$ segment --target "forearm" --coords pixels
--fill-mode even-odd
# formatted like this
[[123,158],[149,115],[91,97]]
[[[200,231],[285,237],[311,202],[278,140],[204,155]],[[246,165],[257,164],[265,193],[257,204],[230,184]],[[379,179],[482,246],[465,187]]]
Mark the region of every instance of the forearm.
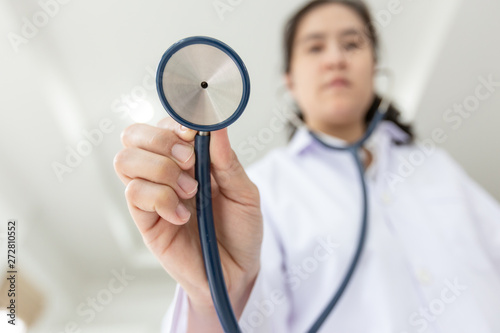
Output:
[[[189,305],[188,316],[188,323],[187,332],[190,333],[200,332],[215,333],[223,333],[223,330],[219,321],[217,314],[213,305],[209,307],[204,307],[198,306],[190,301],[188,301]],[[239,293],[233,296],[230,296],[231,303],[237,320],[239,320],[242,314],[250,295],[255,282],[256,275]]]

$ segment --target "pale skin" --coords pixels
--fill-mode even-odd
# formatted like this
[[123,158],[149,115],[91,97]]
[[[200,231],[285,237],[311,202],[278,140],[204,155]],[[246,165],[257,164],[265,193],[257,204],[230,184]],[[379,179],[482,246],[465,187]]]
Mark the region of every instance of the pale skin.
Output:
[[[122,141],[125,148],[115,156],[115,168],[120,178],[126,185],[125,192],[129,210],[148,248],[157,258],[168,273],[181,284],[189,297],[189,332],[217,332],[221,330],[212,302],[206,278],[198,236],[195,202],[197,183],[193,178],[195,161],[193,142],[196,132],[192,130],[183,129],[169,117],[160,122],[159,127],[140,124],[132,125],[123,132]],[[213,208],[221,260],[226,283],[236,316],[240,316],[260,267],[260,247],[262,240],[262,218],[258,191],[255,185],[250,181],[230,146],[226,129],[212,133],[210,150],[212,163]],[[179,152],[177,144],[185,145],[184,157]],[[184,217],[183,210],[179,205],[186,207],[189,213]]]
[[[374,52],[369,40],[364,33],[364,24],[360,17],[348,7],[340,4],[329,4],[318,7],[306,15],[299,24],[296,33],[290,66],[290,70],[285,77],[286,83],[288,88],[302,112],[307,126],[312,130],[331,135],[350,143],[354,143],[361,138],[365,130],[364,116],[374,96],[374,90],[373,81],[375,70]],[[345,78],[348,82],[347,87],[332,86],[327,84],[336,78]],[[370,164],[371,154],[367,151],[369,158],[365,166]]]
[[[182,127],[169,117],[159,123],[157,127],[141,124],[130,125],[122,134],[123,149],[115,156],[115,171],[126,186],[125,194],[130,213],[149,250],[154,254],[164,268],[185,290],[189,299],[188,332],[222,332],[211,298],[206,278],[198,235],[195,202],[195,196],[198,190],[194,175],[195,158],[193,144],[196,132]],[[374,61],[371,47],[362,47],[354,52],[339,52],[355,37],[352,31],[363,31],[363,23],[356,13],[343,5],[329,4],[316,8],[305,16],[299,25],[295,39],[290,71],[286,76],[288,87],[304,114],[307,125],[312,129],[352,142],[360,138],[364,131],[363,115],[373,97],[373,81]],[[226,130],[212,132],[210,145],[214,218],[224,276],[236,317],[240,318],[260,268],[260,255],[263,232],[263,222],[258,189],[249,179],[230,146]],[[325,83],[340,75],[347,79],[350,85],[343,87],[325,87]]]

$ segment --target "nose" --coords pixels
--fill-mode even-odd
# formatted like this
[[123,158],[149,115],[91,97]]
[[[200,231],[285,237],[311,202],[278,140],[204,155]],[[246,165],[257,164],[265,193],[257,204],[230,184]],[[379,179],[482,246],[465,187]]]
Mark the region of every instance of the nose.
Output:
[[332,41],[332,42],[328,43],[327,47],[324,53],[324,63],[325,67],[330,68],[345,68],[347,64],[347,59],[344,51],[338,43]]

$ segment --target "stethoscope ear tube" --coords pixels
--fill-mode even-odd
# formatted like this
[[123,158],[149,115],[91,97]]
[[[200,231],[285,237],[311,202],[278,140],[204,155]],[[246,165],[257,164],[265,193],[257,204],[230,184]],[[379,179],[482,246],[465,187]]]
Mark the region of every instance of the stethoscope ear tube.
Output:
[[361,226],[358,243],[352,260],[339,287],[337,289],[332,299],[331,300],[309,330],[308,333],[317,333],[321,327],[337,304],[347,287],[352,278],[354,272],[357,266],[366,241],[368,226],[368,197],[366,181],[364,175],[364,167],[360,157],[358,154],[357,144],[347,149],[352,155],[358,169],[362,191],[362,200],[363,212]]
[[330,145],[321,140],[314,132],[310,131],[310,133],[315,140],[324,146],[330,149],[342,151],[348,151],[352,156],[356,165],[359,175],[362,193],[362,201],[363,213],[361,219],[361,228],[359,234],[358,244],[351,262],[340,285],[337,289],[333,297],[320,315],[307,332],[312,333],[318,332],[321,327],[337,304],[344,293],[350,281],[359,262],[366,240],[368,229],[368,193],[366,181],[364,174],[364,166],[358,153],[366,141],[373,133],[380,122],[384,119],[387,110],[387,106],[383,113],[377,110],[364,135],[360,140],[353,144],[343,147],[339,147]]
[[241,332],[236,318],[230,302],[222,270],[214,223],[212,204],[210,161],[209,149],[210,145],[210,132],[201,132],[195,136],[195,153],[196,157],[195,168],[195,177],[198,182],[199,186],[196,196],[196,200],[199,234],[207,278],[213,302],[220,322],[225,332]]
[[[195,169],[195,177],[199,184],[199,188],[196,195],[196,199],[199,233],[200,240],[207,278],[213,302],[220,322],[225,332],[237,333],[241,332],[230,302],[222,270],[214,223],[212,204],[210,161],[209,149],[210,145],[210,132],[199,132],[195,138],[195,152],[196,156]],[[359,157],[358,152],[362,145],[371,135],[377,126],[384,118],[385,114],[377,111],[363,138],[354,144],[344,147],[337,147],[328,145],[311,132],[311,134],[317,141],[331,149],[349,151],[353,157],[359,173],[362,190],[362,199],[363,211],[361,227],[358,244],[354,256],[342,282],[332,299],[307,333],[316,333],[337,304],[347,287],[358,264],[366,239],[368,219],[367,213],[368,209],[368,199],[366,182],[364,178],[364,171],[363,164]]]

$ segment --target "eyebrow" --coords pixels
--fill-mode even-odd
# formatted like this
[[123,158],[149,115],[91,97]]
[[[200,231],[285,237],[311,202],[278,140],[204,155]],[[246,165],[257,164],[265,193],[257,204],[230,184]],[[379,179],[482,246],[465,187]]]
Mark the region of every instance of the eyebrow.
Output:
[[[326,33],[312,33],[305,36],[298,41],[297,44],[301,44],[316,40],[321,40],[326,38]],[[354,35],[361,35],[361,32],[357,29],[351,28],[343,30],[339,33],[339,37],[342,37]]]

